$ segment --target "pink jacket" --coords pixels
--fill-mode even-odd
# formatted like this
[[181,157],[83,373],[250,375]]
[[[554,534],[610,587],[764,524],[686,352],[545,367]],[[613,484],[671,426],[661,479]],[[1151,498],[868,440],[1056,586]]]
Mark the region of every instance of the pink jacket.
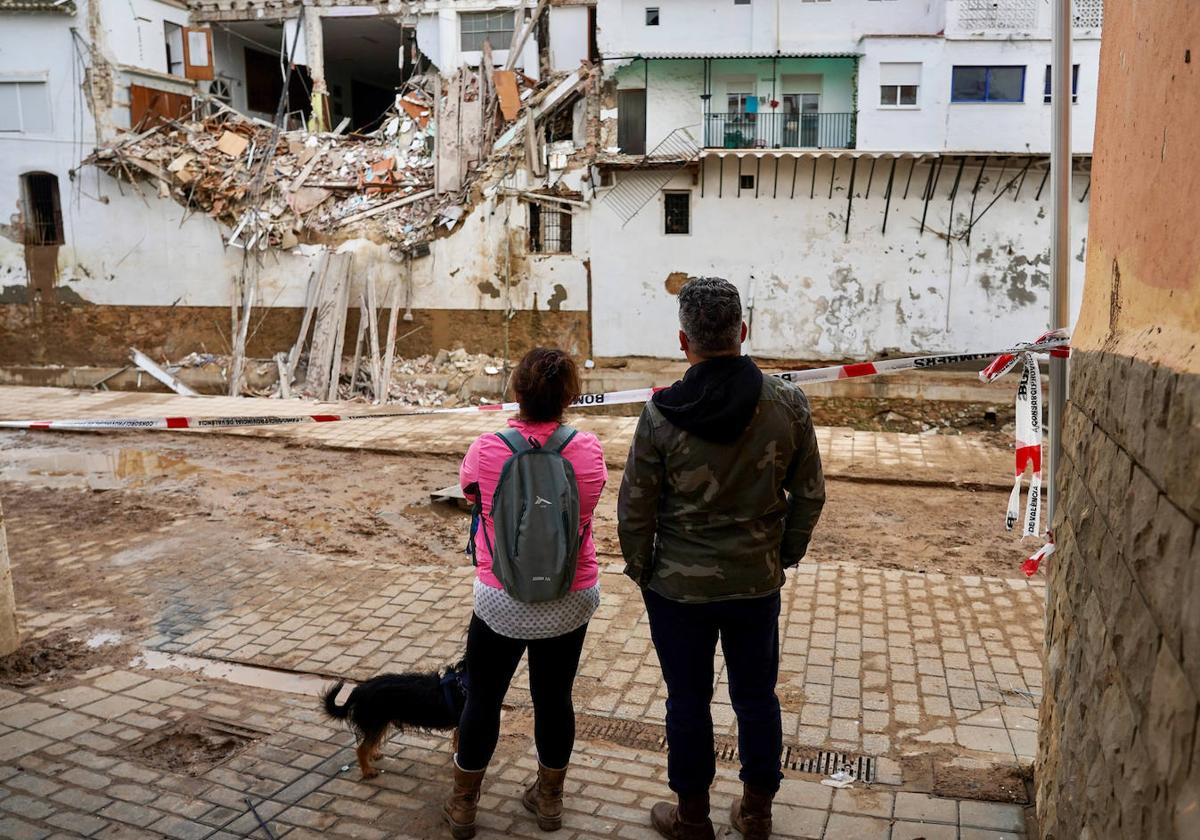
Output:
[[[590,526],[593,513],[607,480],[607,470],[601,444],[595,435],[580,431],[563,450],[563,454],[573,466],[578,484],[580,501],[580,533],[585,535],[577,561],[577,568],[571,591],[586,589],[595,585],[598,579],[596,550]],[[492,572],[492,558],[482,531],[486,527],[488,540],[494,541],[494,529],[491,513],[492,500],[503,465],[512,453],[506,444],[494,434],[485,434],[476,439],[469,448],[460,467],[460,485],[473,502],[474,497],[466,488],[477,483],[482,501],[482,520],[475,541],[478,579],[487,586],[503,588]],[[532,422],[511,418],[507,425],[519,429],[525,436],[544,442],[560,424],[553,422]]]

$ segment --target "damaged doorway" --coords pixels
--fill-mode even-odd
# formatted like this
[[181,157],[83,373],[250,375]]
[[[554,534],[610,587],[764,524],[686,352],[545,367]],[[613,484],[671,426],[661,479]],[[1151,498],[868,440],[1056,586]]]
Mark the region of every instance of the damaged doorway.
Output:
[[56,285],[59,248],[65,243],[58,178],[54,174],[43,172],[30,172],[21,176],[22,221],[25,258],[31,301],[56,302]]
[[406,31],[398,21],[382,16],[322,17],[326,84],[330,95],[330,107],[333,125],[337,125],[343,118],[350,118],[349,131],[370,131],[378,126],[383,116],[394,106],[396,93],[400,90],[405,80],[404,59],[410,54],[411,42],[406,46]]

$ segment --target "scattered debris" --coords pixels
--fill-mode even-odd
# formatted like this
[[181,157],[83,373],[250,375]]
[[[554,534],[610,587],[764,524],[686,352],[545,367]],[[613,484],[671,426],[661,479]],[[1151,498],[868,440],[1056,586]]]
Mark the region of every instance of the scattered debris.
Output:
[[[483,190],[475,188],[480,175],[494,183],[512,172],[507,159],[526,155],[525,149],[504,149],[518,124],[533,126],[574,101],[571,95],[594,83],[593,73],[586,67],[538,82],[510,69],[484,74],[464,67],[447,77],[429,76],[413,79],[375,130],[367,134],[311,133],[306,129],[283,131],[261,120],[248,118],[219,101],[201,97],[198,109],[180,120],[165,120],[149,130],[125,134],[99,148],[83,161],[127,182],[148,181],[189,210],[203,212],[230,228],[227,245],[249,249],[294,248],[302,242],[334,243],[361,236],[388,242],[396,252],[414,253],[420,245],[453,230]],[[438,174],[437,154],[463,163],[457,173]],[[535,144],[539,166],[545,147]],[[503,124],[510,128],[493,141]]]
[[855,774],[844,768],[833,773],[828,777],[821,780],[821,784],[839,789],[850,788],[856,780]]
[[140,351],[135,348],[130,348],[131,359],[135,365],[180,395],[194,397],[198,394],[166,370],[161,367]]
[[[428,95],[418,90],[397,98],[397,109],[370,135],[311,134],[304,130],[279,131],[216,103],[214,115],[184,122],[169,120],[148,131],[122,137],[98,149],[84,161],[124,181],[150,180],[185,207],[205,213],[232,229],[227,243],[250,248],[294,248],[302,239],[327,234],[370,218],[402,248],[431,238],[431,228],[441,205],[461,203],[458,195],[433,195],[433,126],[409,116],[409,108],[431,109]],[[254,183],[266,154],[271,158],[261,185]]]

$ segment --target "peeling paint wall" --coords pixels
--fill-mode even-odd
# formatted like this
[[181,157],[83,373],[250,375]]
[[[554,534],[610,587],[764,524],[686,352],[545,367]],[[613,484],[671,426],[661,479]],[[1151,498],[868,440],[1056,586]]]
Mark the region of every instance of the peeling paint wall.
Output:
[[[132,306],[228,306],[232,281],[242,269],[242,250],[223,247],[221,226],[203,215],[187,216],[171,199],[161,199],[150,189],[121,183],[88,169],[81,176],[89,191],[107,202],[82,197],[77,204],[63,197],[67,244],[59,252],[59,283],[89,303]],[[484,285],[504,286],[505,244],[513,249],[509,264],[511,305],[516,309],[544,308],[560,287],[559,306],[567,310],[586,309],[586,237],[576,235],[577,255],[525,255],[526,217],[524,206],[512,198],[483,203],[462,219],[454,233],[431,243],[431,255],[413,261],[412,306],[439,309],[497,309],[506,306],[502,296],[481,291]],[[259,272],[260,306],[302,307],[309,275],[318,262],[314,249],[301,248],[290,252],[264,251]],[[359,240],[345,246],[355,251],[355,277],[361,282],[370,271],[382,291],[406,277],[404,265],[392,257],[385,246]],[[0,239],[0,287],[27,285],[23,245],[8,239]],[[512,227],[505,234],[506,204]],[[70,188],[64,171],[59,178]]]
[[[679,276],[722,275],[736,284],[754,309],[750,348],[763,356],[795,358],[864,358],[884,350],[948,352],[998,348],[1034,337],[1046,328],[1048,315],[1049,190],[1034,200],[1041,174],[1031,169],[1016,201],[1014,188],[1004,191],[1016,173],[1010,164],[1001,180],[998,164],[985,170],[972,210],[972,193],[982,160],[966,163],[951,214],[950,199],[957,164],[945,165],[929,207],[924,235],[919,233],[929,166],[908,160],[897,161],[886,233],[882,230],[892,159],[869,160],[828,159],[802,158],[743,159],[741,173],[757,176],[758,190],[738,190],[737,158],[727,159],[722,183],[718,158],[708,157],[703,172],[704,197],[689,173],[677,176],[667,189],[691,190],[691,234],[665,235],[661,194],[622,229],[620,218],[601,204],[591,213],[596,354],[674,357],[677,302],[671,291]],[[1074,201],[1072,253],[1084,252],[1088,203]],[[1076,309],[1084,261],[1072,260],[1072,302]],[[847,235],[846,220],[852,167],[854,171],[854,196]],[[1087,186],[1087,176],[1076,177],[1073,189],[1077,199]],[[972,212],[978,221],[965,241]],[[617,178],[645,176],[618,173]]]

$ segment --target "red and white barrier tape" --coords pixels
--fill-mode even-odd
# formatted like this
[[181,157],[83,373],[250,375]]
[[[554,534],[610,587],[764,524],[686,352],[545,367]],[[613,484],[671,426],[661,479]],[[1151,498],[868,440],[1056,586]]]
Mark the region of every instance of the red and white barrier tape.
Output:
[[1021,568],[1022,572],[1028,577],[1032,577],[1039,570],[1040,564],[1054,554],[1056,548],[1052,532],[1047,534],[1047,541],[1039,550],[1029,557],[1022,563]]
[[[1017,353],[1001,354],[979,374],[983,382],[991,382],[1013,369],[1018,363],[1022,363],[1022,375],[1018,386],[1016,400],[1016,436],[1014,482],[1006,514],[1006,530],[1012,530],[1020,514],[1020,494],[1022,481],[1026,468],[1031,471],[1025,514],[1022,522],[1021,537],[1036,536],[1040,533],[1042,430],[1042,409],[1040,369],[1031,349]],[[1053,534],[1047,531],[1045,545],[1022,563],[1021,569],[1026,576],[1034,576],[1043,562],[1055,552]],[[1033,344],[1067,338],[1065,329],[1044,333]],[[1051,356],[1069,356],[1069,348],[1065,343],[1050,349]]]
[[[381,419],[438,414],[467,414],[518,410],[518,403],[509,402],[457,408],[392,411],[357,414],[312,414],[289,416],[170,417],[56,420],[0,420],[0,428],[54,430],[160,429],[168,430],[205,429],[287,425]],[[1002,351],[961,354],[934,355],[841,365],[775,374],[786,381],[798,384],[831,381],[897,372],[902,370],[935,368],[964,362],[1042,352],[1051,352],[1067,347],[1069,338],[1056,335]],[[658,388],[639,388],[612,392],[582,394],[572,405],[579,408],[647,402]]]

